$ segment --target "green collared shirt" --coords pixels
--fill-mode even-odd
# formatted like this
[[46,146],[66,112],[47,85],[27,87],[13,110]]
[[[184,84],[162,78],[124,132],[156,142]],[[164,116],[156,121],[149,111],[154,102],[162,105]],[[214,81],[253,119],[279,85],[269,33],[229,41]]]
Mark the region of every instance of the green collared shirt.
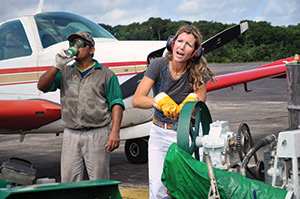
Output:
[[81,77],[75,63],[68,67],[63,67],[61,71],[59,71],[47,92],[54,91],[60,89],[62,112],[62,120],[65,127],[76,129],[87,128],[102,127],[110,124],[111,120],[111,111],[113,106],[117,104],[121,105],[124,110],[125,108],[122,98],[122,94],[117,76],[107,67],[102,65],[93,59],[95,63],[94,67],[82,78]]

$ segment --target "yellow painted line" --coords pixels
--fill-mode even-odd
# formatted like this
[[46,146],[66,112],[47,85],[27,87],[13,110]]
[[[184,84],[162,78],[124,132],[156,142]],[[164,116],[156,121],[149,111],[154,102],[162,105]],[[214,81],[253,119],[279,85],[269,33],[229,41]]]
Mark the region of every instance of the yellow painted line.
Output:
[[119,189],[122,197],[124,199],[148,199],[149,197],[149,189],[139,189],[131,188],[127,188],[125,189]]

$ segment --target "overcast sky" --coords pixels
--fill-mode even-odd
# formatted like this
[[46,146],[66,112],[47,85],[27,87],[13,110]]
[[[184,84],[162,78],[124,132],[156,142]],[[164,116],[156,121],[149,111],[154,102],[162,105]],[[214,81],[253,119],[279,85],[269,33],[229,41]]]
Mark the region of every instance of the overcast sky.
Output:
[[[172,21],[187,20],[192,22],[202,20],[220,22],[228,24],[234,23],[236,24],[243,20],[264,21],[270,22],[272,26],[291,25],[297,25],[300,21],[300,4],[299,0],[45,0],[44,4],[43,11],[61,11],[72,12],[81,15],[90,19],[97,23],[104,23],[112,26],[119,25],[127,25],[134,22],[142,22],[146,21],[151,17],[159,17],[163,19],[171,19]],[[2,21],[24,15],[33,14],[36,12],[40,0],[0,0],[0,21]]]

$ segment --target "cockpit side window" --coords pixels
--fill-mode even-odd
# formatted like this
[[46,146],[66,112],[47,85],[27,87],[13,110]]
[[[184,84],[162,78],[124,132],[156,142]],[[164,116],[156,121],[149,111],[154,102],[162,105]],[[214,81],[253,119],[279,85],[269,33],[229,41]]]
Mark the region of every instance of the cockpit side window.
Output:
[[68,36],[73,33],[80,32],[88,32],[95,38],[104,38],[115,39],[115,37],[113,36],[99,25],[85,18],[78,15],[64,12],[51,12],[46,13],[42,13],[35,15],[35,19],[39,33],[39,34],[43,48],[46,48],[57,43],[61,42],[66,41]]
[[13,20],[15,21],[10,21],[0,25],[0,60],[3,60],[7,59],[20,57],[24,56],[28,56],[32,54],[32,50],[31,48],[24,29],[22,23],[18,20]]

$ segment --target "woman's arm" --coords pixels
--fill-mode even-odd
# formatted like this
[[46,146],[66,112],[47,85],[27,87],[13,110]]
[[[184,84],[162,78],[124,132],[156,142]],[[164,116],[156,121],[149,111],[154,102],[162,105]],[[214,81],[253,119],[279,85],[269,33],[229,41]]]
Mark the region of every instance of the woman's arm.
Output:
[[146,76],[144,76],[137,88],[133,97],[132,102],[133,107],[138,108],[148,109],[153,107],[154,99],[153,97],[148,97],[148,95],[154,83],[154,81],[148,77]]
[[205,102],[206,102],[207,91],[206,88],[206,83],[205,83],[201,85],[195,93],[196,93],[199,100]]

